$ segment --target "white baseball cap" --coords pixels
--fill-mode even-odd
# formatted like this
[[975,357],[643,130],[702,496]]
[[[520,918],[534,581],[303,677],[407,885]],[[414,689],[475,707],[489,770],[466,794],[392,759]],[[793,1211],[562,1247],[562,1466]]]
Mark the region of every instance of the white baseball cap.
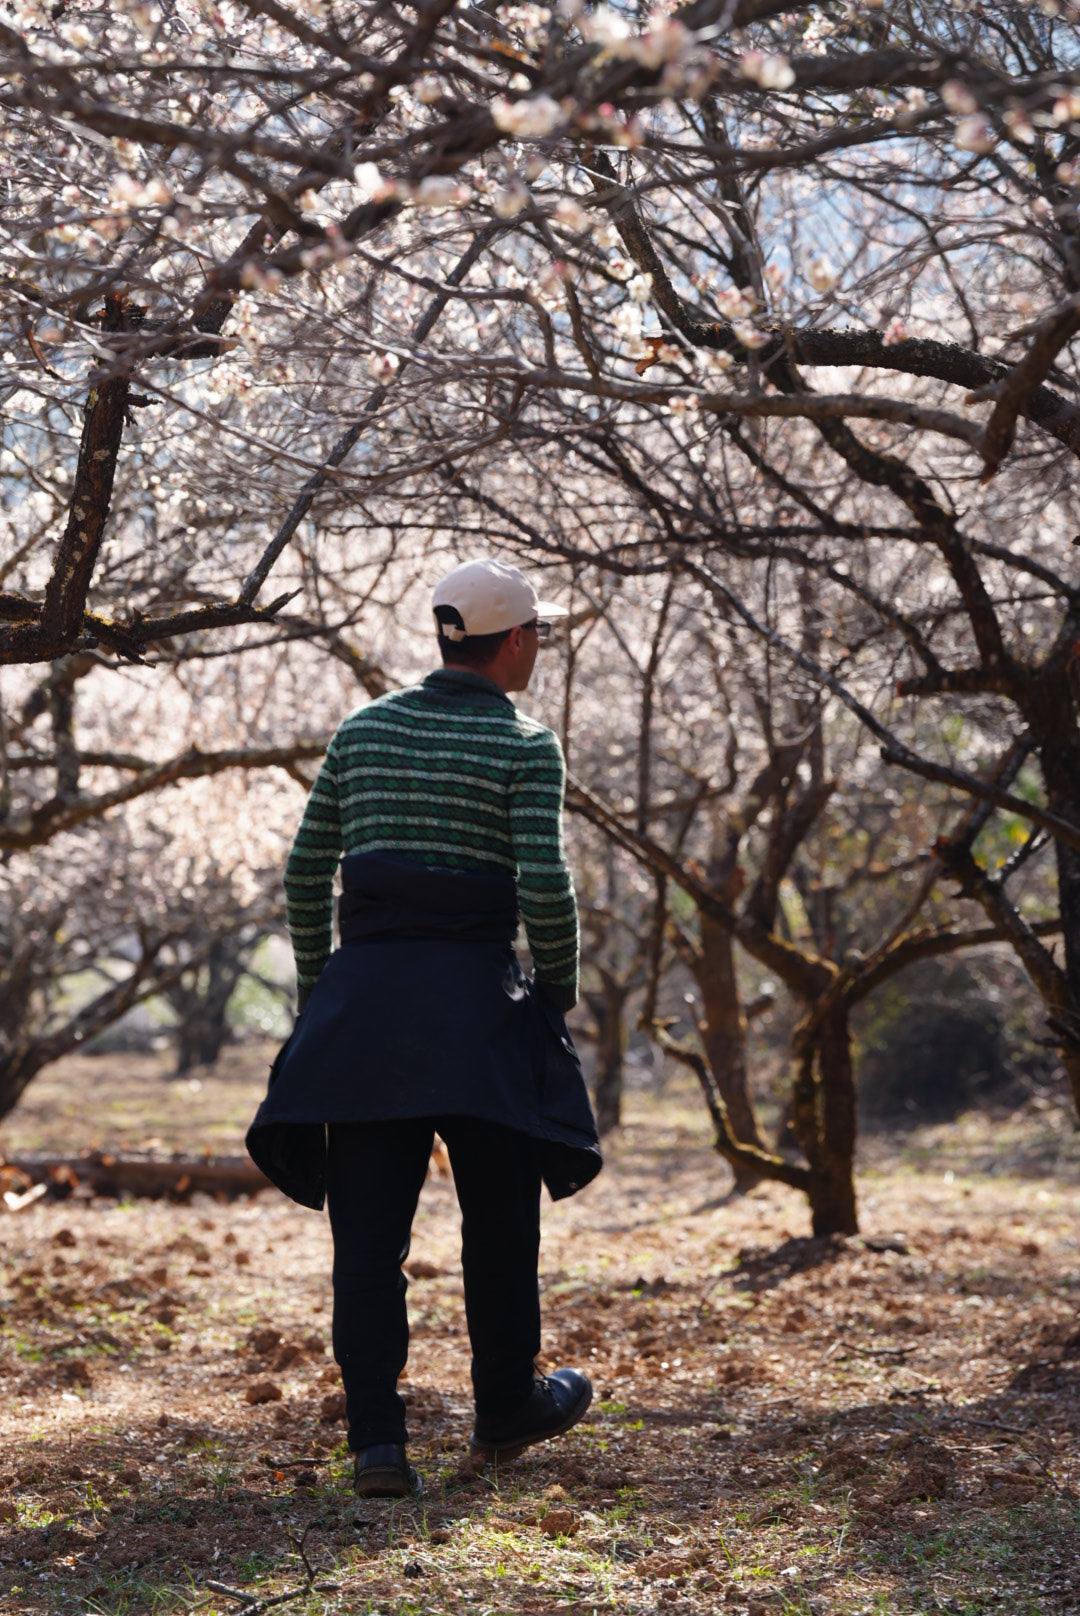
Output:
[[[468,637],[499,633],[535,620],[550,621],[568,616],[568,609],[555,603],[540,600],[532,584],[518,568],[493,558],[480,558],[460,564],[443,577],[435,587],[432,604],[436,611],[440,635],[455,642]],[[441,607],[451,608],[456,618],[448,622],[436,610]]]

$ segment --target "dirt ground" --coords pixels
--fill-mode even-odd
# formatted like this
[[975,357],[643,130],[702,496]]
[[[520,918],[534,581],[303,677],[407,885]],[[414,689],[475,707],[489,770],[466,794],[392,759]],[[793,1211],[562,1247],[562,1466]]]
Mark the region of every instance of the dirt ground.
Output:
[[[777,1186],[725,1204],[727,1179],[691,1090],[673,1086],[661,1100],[636,1094],[601,1179],[574,1200],[546,1208],[542,1256],[546,1363],[576,1362],[592,1375],[597,1399],[585,1424],[498,1472],[469,1465],[468,1358],[452,1185],[436,1176],[425,1186],[409,1264],[413,1354],[403,1386],[425,1496],[419,1505],[358,1502],[350,1495],[339,1380],[330,1352],[330,1251],[326,1221],[268,1191],[249,1202],[43,1202],[0,1219],[5,1265],[0,1307],[0,1604],[4,1616],[116,1616],[189,1610],[255,1616],[281,1595],[287,1613],[628,1613],[1080,1612],[1080,1137],[1056,1103],[865,1145],[860,1183],[863,1238],[812,1242],[801,1198]],[[192,1082],[164,1083],[159,1062],[128,1057],[71,1059],[43,1077],[0,1131],[0,1153],[84,1145],[236,1150],[264,1078],[263,1052],[246,1047]]]

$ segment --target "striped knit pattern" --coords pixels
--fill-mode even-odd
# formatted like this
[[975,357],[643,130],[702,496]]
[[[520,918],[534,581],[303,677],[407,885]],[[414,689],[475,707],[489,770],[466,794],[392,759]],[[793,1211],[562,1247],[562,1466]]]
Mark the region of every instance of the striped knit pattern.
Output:
[[469,673],[441,669],[418,686],[383,696],[347,717],[332,738],[288,860],[285,876],[288,921],[300,987],[313,986],[332,950],[332,888],[341,853],[392,852],[440,868],[513,873],[536,976],[564,1009],[576,1000],[578,963],[577,911],[561,835],[565,768],[558,740],[550,730],[524,715],[491,682]]

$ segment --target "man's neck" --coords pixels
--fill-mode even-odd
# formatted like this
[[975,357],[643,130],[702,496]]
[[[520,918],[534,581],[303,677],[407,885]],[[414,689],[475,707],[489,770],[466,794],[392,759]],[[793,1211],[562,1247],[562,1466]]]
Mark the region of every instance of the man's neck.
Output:
[[443,671],[466,674],[481,678],[494,685],[505,695],[510,696],[510,690],[499,676],[498,671],[489,667],[481,668],[474,666],[453,663],[448,661],[442,665]]

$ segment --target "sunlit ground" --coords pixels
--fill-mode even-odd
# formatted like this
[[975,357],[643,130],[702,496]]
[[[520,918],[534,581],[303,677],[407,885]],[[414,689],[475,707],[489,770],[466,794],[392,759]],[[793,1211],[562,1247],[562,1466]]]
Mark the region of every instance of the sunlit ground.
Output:
[[[866,1142],[860,1194],[866,1243],[808,1243],[806,1211],[795,1193],[768,1186],[733,1204],[692,1089],[674,1085],[662,1100],[636,1093],[604,1175],[580,1197],[545,1209],[545,1359],[584,1365],[598,1394],[587,1423],[497,1474],[468,1464],[468,1368],[452,1186],[436,1176],[425,1186],[410,1263],[413,1346],[407,1381],[414,1459],[426,1482],[422,1506],[354,1502],[329,1342],[329,1246],[325,1221],[268,1192],[249,1202],[39,1204],[7,1218],[0,1431],[0,1610],[31,1613],[242,1611],[247,1601],[292,1594],[284,1609],[317,1612],[799,1612],[1072,1612],[1080,1585],[1080,1185],[1075,1132],[1057,1106]],[[98,1145],[236,1149],[266,1073],[263,1055],[232,1050],[218,1075],[165,1084],[155,1061],[74,1059],[39,1081],[0,1139],[4,1151],[88,1144],[87,1114]]]

